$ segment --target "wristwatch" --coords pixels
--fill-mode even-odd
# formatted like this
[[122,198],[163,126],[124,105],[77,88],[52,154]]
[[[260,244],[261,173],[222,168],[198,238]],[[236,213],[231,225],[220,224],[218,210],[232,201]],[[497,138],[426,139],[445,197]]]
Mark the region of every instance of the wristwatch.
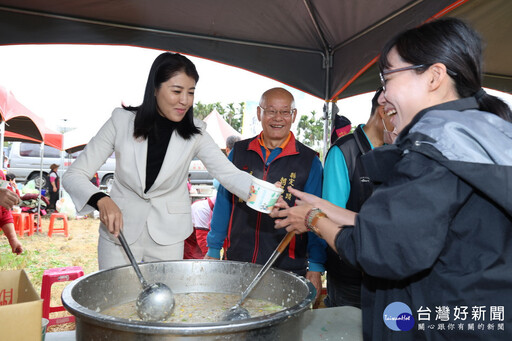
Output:
[[307,226],[308,231],[310,231],[321,237],[319,229],[316,227],[317,221],[318,223],[319,218],[324,218],[328,216],[324,213],[318,208],[313,208],[308,212],[307,217]]

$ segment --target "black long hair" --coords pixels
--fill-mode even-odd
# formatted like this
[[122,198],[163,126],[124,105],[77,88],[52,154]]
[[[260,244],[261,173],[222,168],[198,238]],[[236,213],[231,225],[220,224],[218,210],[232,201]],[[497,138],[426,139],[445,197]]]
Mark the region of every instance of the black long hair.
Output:
[[[136,112],[134,124],[134,137],[146,139],[149,135],[150,131],[155,128],[155,122],[158,115],[157,106],[155,95],[156,90],[160,88],[161,84],[168,80],[179,72],[183,72],[197,83],[199,76],[194,64],[190,60],[184,56],[176,53],[164,52],[156,58],[151,67],[146,86],[143,101],[141,105],[137,107],[127,106],[122,105],[125,110]],[[201,132],[194,124],[193,119],[193,107],[190,107],[182,120],[176,124],[176,130],[179,135],[185,139],[189,139],[191,136]]]
[[[475,96],[481,110],[493,113],[512,123],[512,113],[508,105],[498,98],[481,91],[482,81],[482,43],[479,34],[463,21],[455,18],[443,18],[406,31],[397,35],[388,42],[381,52],[379,63],[381,71],[390,67],[387,57],[391,49],[395,47],[402,60],[413,65],[424,65],[429,66],[436,63],[441,63],[446,66],[448,75],[454,80],[457,92],[460,98]],[[424,72],[426,68],[415,70],[419,73]]]

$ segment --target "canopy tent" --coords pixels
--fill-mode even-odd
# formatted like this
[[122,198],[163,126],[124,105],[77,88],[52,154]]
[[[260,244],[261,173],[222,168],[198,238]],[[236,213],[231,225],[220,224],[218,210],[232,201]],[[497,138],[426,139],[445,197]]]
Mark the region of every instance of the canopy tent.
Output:
[[207,125],[206,131],[209,133],[217,145],[222,149],[226,149],[226,139],[230,136],[234,135],[241,138],[241,134],[237,131],[223,119],[221,115],[215,109],[207,116],[203,120]]
[[62,150],[63,137],[61,133],[56,132],[47,127],[43,119],[32,112],[17,100],[11,91],[7,91],[4,87],[0,86],[0,113],[5,124],[5,132],[4,139],[14,141],[24,140],[39,143],[43,142],[46,145]]
[[81,127],[83,128],[78,128],[64,133],[64,141],[63,148],[67,153],[71,154],[78,151],[84,149],[87,144],[97,131],[97,129],[92,129],[89,127]]
[[[374,90],[380,85],[374,64],[384,43],[397,32],[416,26],[432,18],[448,15],[467,19],[482,35],[487,44],[485,59],[486,68],[484,86],[508,92],[512,91],[512,65],[508,59],[512,51],[512,42],[508,36],[512,29],[512,0],[391,0],[383,1],[361,0],[357,1],[339,0],[216,0],[154,0],[147,2],[132,0],[106,1],[84,0],[67,1],[53,0],[40,1],[36,0],[0,0],[0,44],[64,43],[133,45],[174,51],[202,57],[239,67],[270,77],[327,101]],[[324,126],[324,137],[328,139],[327,119]],[[329,109],[326,104],[323,118],[327,118]]]
[[[3,140],[12,141],[23,141],[37,143],[41,143],[40,156],[41,157],[39,179],[35,178],[39,186],[39,196],[40,196],[43,183],[40,179],[43,179],[43,144],[62,150],[63,135],[48,128],[45,124],[43,119],[32,112],[17,100],[11,91],[7,91],[4,87],[0,86],[0,113],[2,120],[0,131],[0,144],[3,145]],[[38,204],[38,217],[40,217],[41,203],[39,197]],[[3,147],[0,151],[0,159],[3,159]],[[40,226],[40,219],[37,219],[38,230]]]
[[395,33],[420,24],[430,18],[448,14],[467,19],[480,31],[487,42],[486,62],[487,72],[484,85],[506,91],[512,91],[512,66],[507,60],[512,51],[512,43],[508,37],[511,27],[512,2],[508,0],[391,0],[378,2],[369,0],[351,1],[329,0],[219,0],[215,1],[205,0],[154,0],[149,3],[133,0],[106,1],[78,0],[67,2],[57,0],[37,1],[0,0],[0,44],[67,43],[134,45],[175,51],[203,57],[243,68],[275,79],[323,99],[341,98],[375,89],[379,85],[375,71],[361,82],[354,81],[374,63],[383,44]]

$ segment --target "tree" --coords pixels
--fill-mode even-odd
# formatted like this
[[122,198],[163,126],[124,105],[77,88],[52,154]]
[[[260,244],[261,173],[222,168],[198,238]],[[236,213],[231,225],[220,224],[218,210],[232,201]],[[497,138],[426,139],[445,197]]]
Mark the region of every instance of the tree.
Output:
[[297,127],[297,131],[298,135],[301,139],[301,142],[308,146],[312,148],[318,147],[323,138],[324,121],[320,118],[316,119],[316,112],[312,110],[311,116],[303,115],[301,116]]
[[202,104],[201,102],[197,102],[194,107],[194,116],[202,120],[207,116],[215,109],[223,118],[226,122],[232,126],[235,130],[240,131],[242,127],[243,113],[245,106],[245,102],[240,102],[236,108],[234,103],[230,103],[224,107],[218,102],[211,104]]
[[195,105],[193,109],[194,113],[194,116],[202,120],[212,112],[214,108],[214,104],[202,104],[199,100]]

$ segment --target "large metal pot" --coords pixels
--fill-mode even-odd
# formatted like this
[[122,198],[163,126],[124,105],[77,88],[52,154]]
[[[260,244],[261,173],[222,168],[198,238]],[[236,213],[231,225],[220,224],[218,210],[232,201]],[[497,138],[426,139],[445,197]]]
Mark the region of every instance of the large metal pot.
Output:
[[[264,299],[286,307],[283,311],[241,321],[195,324],[152,323],[116,318],[98,313],[106,308],[134,300],[141,290],[140,284],[131,266],[124,266],[94,273],[76,280],[66,287],[62,294],[62,301],[67,310],[76,317],[76,340],[242,340],[302,340],[302,314],[309,308],[316,293],[312,284],[302,277],[281,270],[271,269],[253,291],[250,297]],[[187,260],[149,263],[141,264],[141,271],[148,282],[164,282],[176,293],[207,292],[230,293],[240,294],[249,284],[261,267],[255,264],[229,261]]]

